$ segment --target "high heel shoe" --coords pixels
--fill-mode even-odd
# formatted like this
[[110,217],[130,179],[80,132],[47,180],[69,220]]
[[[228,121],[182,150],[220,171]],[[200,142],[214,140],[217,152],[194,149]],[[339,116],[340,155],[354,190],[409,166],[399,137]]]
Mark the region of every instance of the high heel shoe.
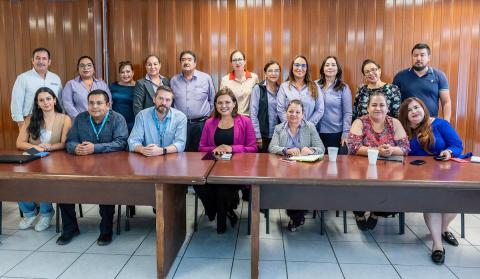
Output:
[[226,215],[228,218],[230,222],[232,229],[236,225],[238,221],[238,217],[235,212],[234,210],[229,210],[231,211],[227,211]]

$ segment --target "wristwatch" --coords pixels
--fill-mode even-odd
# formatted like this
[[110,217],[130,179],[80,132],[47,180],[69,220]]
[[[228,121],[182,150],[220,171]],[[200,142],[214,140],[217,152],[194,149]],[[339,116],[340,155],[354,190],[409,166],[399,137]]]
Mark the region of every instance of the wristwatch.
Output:
[[167,153],[167,151],[166,147],[164,147],[162,148],[163,154],[164,155],[168,154]]

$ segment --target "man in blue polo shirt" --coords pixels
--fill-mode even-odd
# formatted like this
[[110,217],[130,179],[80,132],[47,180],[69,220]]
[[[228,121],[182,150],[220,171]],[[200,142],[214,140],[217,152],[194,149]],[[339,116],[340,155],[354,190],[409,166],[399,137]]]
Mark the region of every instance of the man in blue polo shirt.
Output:
[[401,92],[402,101],[410,97],[416,97],[421,99],[425,104],[429,110],[431,116],[438,117],[439,103],[440,101],[442,107],[443,117],[446,121],[450,121],[451,117],[451,101],[449,91],[448,82],[445,74],[441,71],[428,66],[430,59],[431,52],[429,46],[423,43],[419,43],[414,46],[412,50],[412,67],[401,71],[394,77],[393,83],[399,87]]

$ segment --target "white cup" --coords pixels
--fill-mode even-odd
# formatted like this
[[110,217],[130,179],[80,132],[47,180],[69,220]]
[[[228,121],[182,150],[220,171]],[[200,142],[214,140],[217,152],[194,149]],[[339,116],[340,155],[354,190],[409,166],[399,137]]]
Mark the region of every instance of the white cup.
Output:
[[376,164],[378,157],[379,151],[374,149],[368,149],[368,161],[370,165],[376,165]]
[[327,166],[327,175],[330,176],[334,176],[338,175],[338,173],[337,164],[334,162],[329,162]]
[[329,161],[334,162],[336,162],[338,152],[339,148],[337,147],[328,147],[328,153]]
[[377,166],[375,165],[369,165],[367,169],[367,178],[370,179],[378,179],[377,168]]

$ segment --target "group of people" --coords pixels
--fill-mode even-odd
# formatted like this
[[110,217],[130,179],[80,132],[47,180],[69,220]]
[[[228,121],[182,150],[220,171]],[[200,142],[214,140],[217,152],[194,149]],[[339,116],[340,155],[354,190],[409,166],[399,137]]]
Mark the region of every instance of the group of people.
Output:
[[[13,89],[11,107],[13,120],[17,122],[20,130],[16,146],[23,150],[34,148],[39,151],[67,150],[70,154],[83,155],[127,150],[149,156],[158,156],[178,152],[212,152],[216,154],[252,152],[269,152],[285,156],[323,154],[327,147],[348,146],[349,154],[367,156],[367,149],[378,149],[381,156],[408,155],[442,156],[447,159],[460,155],[463,149],[461,139],[449,123],[451,115],[448,83],[444,73],[429,66],[430,48],[425,44],[416,44],[412,50],[412,67],[399,72],[391,85],[381,80],[381,65],[369,58],[363,62],[361,68],[365,83],[359,87],[352,107],[352,92],[344,81],[342,68],[336,56],[325,57],[320,68],[320,78],[315,81],[311,78],[310,64],[305,56],[299,55],[292,59],[287,80],[281,83],[282,68],[277,61],[269,61],[264,68],[264,80],[260,81],[256,74],[246,70],[247,61],[244,52],[235,49],[230,56],[231,72],[222,78],[217,93],[210,75],[196,69],[197,55],[189,50],[180,53],[179,60],[182,71],[169,80],[160,74],[161,66],[159,57],[150,54],[145,60],[146,75],[135,82],[132,62],[126,61],[120,62],[118,72],[119,80],[109,85],[95,77],[95,62],[90,56],[79,57],[77,64],[78,76],[67,82],[63,90],[59,77],[48,70],[51,60],[49,51],[44,48],[34,49],[32,57],[33,69],[18,76]],[[247,190],[245,186],[208,185],[194,187],[204,205],[206,215],[210,221],[217,220],[217,233],[222,234],[227,230],[227,218],[232,228],[239,221],[235,211],[240,200],[239,189]],[[432,261],[442,263],[446,257],[441,238],[453,245],[459,244],[447,227],[456,214],[425,213],[425,220],[433,238]],[[24,215],[18,226],[22,229],[30,228],[40,215],[34,229],[40,231],[48,228],[54,211],[50,202],[40,202],[39,207],[31,202],[20,202],[19,206]],[[61,246],[68,243],[79,233],[74,204],[60,204],[63,232],[56,242]],[[112,239],[114,205],[100,205],[101,224],[97,245],[108,245]],[[373,229],[379,217],[394,214],[389,212],[354,212],[358,227],[362,230]],[[305,222],[305,210],[286,210],[290,220],[287,228],[293,232]],[[443,113],[443,119],[438,118],[439,102]]]

